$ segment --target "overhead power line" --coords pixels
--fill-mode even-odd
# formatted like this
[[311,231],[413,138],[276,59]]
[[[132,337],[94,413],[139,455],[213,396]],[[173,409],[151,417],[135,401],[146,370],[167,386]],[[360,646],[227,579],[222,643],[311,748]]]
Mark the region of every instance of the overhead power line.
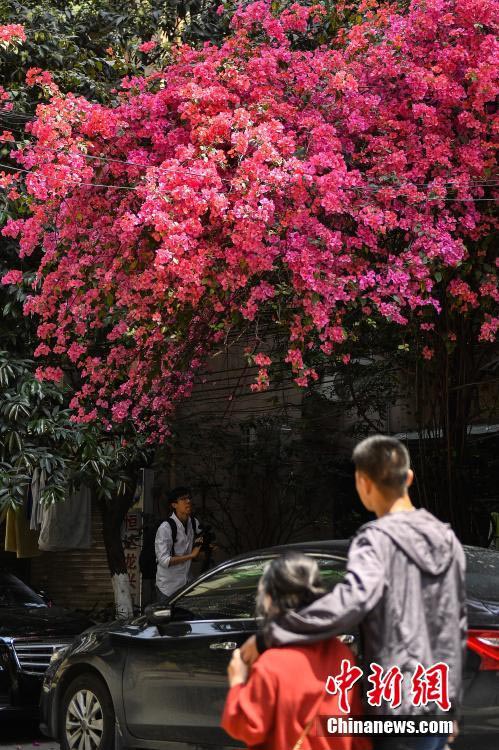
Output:
[[[61,180],[61,184],[71,185],[75,188],[84,187],[92,187],[121,190],[134,191],[138,191],[140,186],[126,186],[92,182],[90,183],[80,181],[76,182],[69,180]],[[437,196],[433,198],[429,197],[424,200],[417,203],[442,202],[455,202],[459,203],[476,202],[497,202],[495,198],[442,198]],[[12,171],[19,173],[39,175],[39,172],[35,170],[30,170],[12,166],[4,163],[0,163],[0,167]],[[350,187],[341,189],[362,189],[360,188]],[[407,197],[403,195],[398,197]]]
[[[76,155],[89,160],[96,160],[112,164],[122,164],[147,169],[153,169],[158,172],[163,172],[169,174],[189,174],[203,178],[207,174],[200,172],[195,172],[186,167],[182,167],[182,170],[177,171],[169,167],[166,168],[159,165],[141,163],[123,159],[86,154],[78,149],[71,152],[67,152],[48,146],[35,144],[31,144],[35,149],[68,156]],[[436,177],[433,181],[422,183],[411,182],[410,180],[405,183],[393,184],[372,182],[370,185],[360,186],[339,186],[343,190],[365,190],[367,191],[389,189],[395,187],[408,187],[427,188],[448,187],[458,190],[460,186],[455,181],[443,183],[440,186],[435,184]],[[499,179],[474,180],[470,180],[468,184],[475,186],[489,186],[494,187],[499,184]],[[231,178],[226,178],[216,175],[223,181],[231,182]],[[319,177],[327,176],[325,175],[313,175]]]

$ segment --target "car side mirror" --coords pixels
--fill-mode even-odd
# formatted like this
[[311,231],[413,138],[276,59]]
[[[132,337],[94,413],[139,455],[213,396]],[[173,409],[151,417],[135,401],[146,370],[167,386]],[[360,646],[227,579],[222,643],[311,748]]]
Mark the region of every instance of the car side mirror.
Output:
[[156,625],[156,626],[170,622],[172,615],[172,611],[170,605],[161,605],[157,604],[146,607],[145,612],[147,622],[151,625]]
[[42,598],[44,602],[48,607],[52,607],[53,606],[53,602],[49,595],[46,591],[42,590],[36,590],[36,593]]

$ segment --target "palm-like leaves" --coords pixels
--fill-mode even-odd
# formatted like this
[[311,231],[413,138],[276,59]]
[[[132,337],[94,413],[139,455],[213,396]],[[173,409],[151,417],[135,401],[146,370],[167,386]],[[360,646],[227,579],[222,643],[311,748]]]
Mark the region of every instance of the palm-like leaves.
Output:
[[120,437],[103,433],[94,426],[78,425],[71,421],[71,411],[65,407],[69,388],[35,380],[33,363],[30,359],[12,358],[7,351],[0,351],[0,508],[19,505],[22,501],[35,468],[46,471],[47,482],[41,500],[49,504],[62,500],[73,487],[81,482],[91,485],[104,500],[111,501],[114,496],[124,493],[130,481],[134,465],[145,462],[148,456],[134,440],[123,445]]

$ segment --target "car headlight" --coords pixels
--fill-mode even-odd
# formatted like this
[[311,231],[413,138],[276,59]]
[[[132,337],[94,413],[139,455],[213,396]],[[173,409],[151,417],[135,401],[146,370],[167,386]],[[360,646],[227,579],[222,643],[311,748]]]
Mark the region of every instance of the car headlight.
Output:
[[50,661],[50,665],[54,664],[56,662],[61,661],[64,656],[68,650],[70,646],[64,646],[54,650],[51,656]]

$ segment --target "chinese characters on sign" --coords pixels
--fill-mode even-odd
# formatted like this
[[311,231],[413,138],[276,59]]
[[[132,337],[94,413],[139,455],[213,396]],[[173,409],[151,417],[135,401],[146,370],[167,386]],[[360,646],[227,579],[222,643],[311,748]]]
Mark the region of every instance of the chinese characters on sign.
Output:
[[123,525],[122,538],[126,564],[130,585],[130,589],[133,605],[140,606],[140,581],[139,558],[141,546],[141,512],[137,510],[130,510],[127,514]]
[[[449,668],[447,664],[439,662],[426,669],[418,663],[410,679],[412,706],[424,706],[433,701],[442,711],[448,711],[451,706],[449,698],[448,681]],[[373,687],[367,691],[366,697],[369,705],[379,707],[383,701],[394,709],[402,704],[403,673],[397,665],[385,670],[374,661],[370,665],[370,672],[367,677],[368,681]],[[344,659],[339,674],[327,677],[326,690],[329,694],[339,694],[339,709],[346,714],[350,712],[349,692],[357,681],[363,676],[363,670]]]

